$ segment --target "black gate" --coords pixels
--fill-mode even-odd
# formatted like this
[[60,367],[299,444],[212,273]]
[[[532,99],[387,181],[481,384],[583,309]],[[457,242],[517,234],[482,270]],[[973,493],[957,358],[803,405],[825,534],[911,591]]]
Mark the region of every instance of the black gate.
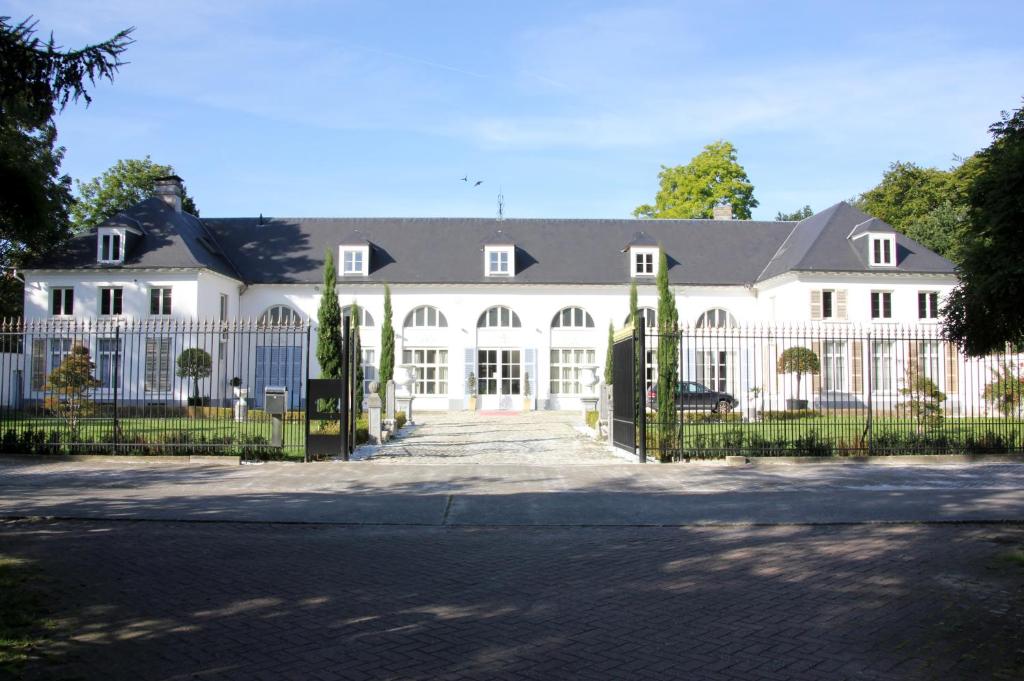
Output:
[[644,402],[643,376],[645,372],[641,363],[638,368],[637,358],[644,358],[644,337],[641,326],[640,330],[628,329],[616,335],[613,346],[612,359],[613,378],[612,387],[612,443],[616,447],[638,456],[640,462],[646,462],[646,412]]
[[356,393],[355,376],[355,359],[350,340],[350,330],[347,326],[343,329],[342,350],[342,378],[307,379],[308,389],[306,403],[305,436],[306,444],[305,461],[341,456],[346,462],[355,446],[356,412],[354,406]]

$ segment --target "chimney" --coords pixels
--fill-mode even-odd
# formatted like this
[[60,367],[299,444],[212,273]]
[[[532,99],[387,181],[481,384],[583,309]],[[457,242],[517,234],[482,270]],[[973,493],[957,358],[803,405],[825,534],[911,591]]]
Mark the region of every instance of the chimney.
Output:
[[176,175],[171,176],[161,177],[154,180],[154,187],[153,194],[173,208],[179,214],[182,210],[183,179]]
[[726,204],[722,205],[717,205],[713,207],[713,220],[732,220],[733,218],[731,204]]

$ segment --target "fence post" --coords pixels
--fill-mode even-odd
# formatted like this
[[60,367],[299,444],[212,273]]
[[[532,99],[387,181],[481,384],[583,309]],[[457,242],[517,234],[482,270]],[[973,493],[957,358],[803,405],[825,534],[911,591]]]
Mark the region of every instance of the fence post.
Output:
[[307,322],[306,327],[306,345],[305,374],[303,382],[303,389],[305,393],[304,416],[304,434],[303,445],[304,461],[309,462],[310,460],[307,444],[309,439],[310,432],[309,413],[310,415],[309,394],[310,364],[311,338],[311,332],[312,322]]
[[119,440],[118,392],[120,377],[120,324],[115,322],[115,342],[113,376],[113,426],[112,441],[114,452],[116,453]]
[[350,353],[350,329],[348,324],[344,324],[342,347],[342,393],[340,397],[340,405],[341,417],[339,425],[339,430],[342,436],[341,445],[343,461],[349,461],[349,440],[351,412],[349,401],[349,383],[351,377],[349,357]]
[[866,378],[865,383],[867,387],[867,414],[866,429],[868,452],[869,457],[872,454],[873,448],[873,358],[874,349],[872,342],[872,334],[869,330],[867,334],[866,351],[867,355],[866,362]]
[[[640,401],[638,408],[638,422],[639,428],[638,449],[639,463],[646,463],[647,449],[646,397],[647,396],[645,338],[646,322],[642,319],[640,325],[636,327],[634,335],[634,350],[639,353],[639,366],[640,370],[638,378],[640,387],[639,395]],[[634,390],[634,395],[638,391]]]

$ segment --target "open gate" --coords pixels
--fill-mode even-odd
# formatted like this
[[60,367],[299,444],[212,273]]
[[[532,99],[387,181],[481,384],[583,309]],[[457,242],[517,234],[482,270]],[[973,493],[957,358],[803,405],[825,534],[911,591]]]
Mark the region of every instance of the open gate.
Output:
[[[612,362],[612,422],[611,433],[613,446],[637,456],[641,463],[646,462],[646,414],[643,381],[644,369],[642,364],[645,357],[643,326],[637,329],[627,328],[617,333],[613,339]],[[637,358],[641,358],[639,368]]]

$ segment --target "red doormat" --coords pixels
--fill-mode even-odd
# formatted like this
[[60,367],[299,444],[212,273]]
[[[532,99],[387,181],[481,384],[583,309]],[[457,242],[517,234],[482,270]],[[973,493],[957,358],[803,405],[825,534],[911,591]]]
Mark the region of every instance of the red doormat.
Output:
[[479,414],[483,416],[517,416],[522,412],[512,411],[480,411]]

